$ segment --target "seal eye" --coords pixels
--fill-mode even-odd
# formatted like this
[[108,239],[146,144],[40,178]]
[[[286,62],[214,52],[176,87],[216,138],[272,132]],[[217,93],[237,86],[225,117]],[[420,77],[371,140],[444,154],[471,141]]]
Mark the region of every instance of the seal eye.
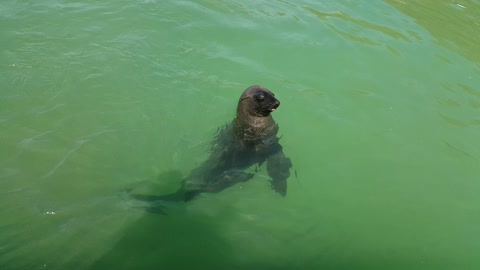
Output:
[[262,94],[260,94],[256,96],[256,99],[259,101],[263,101],[264,99],[264,95]]

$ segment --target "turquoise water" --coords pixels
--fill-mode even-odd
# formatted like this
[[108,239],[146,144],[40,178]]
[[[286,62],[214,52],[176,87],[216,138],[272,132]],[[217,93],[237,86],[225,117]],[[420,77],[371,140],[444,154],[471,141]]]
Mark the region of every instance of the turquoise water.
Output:
[[[480,2],[475,0],[298,1],[87,1],[81,2],[56,0],[34,1],[3,0],[0,9],[0,269],[422,269],[480,269],[480,149],[478,141],[480,134]],[[165,205],[167,215],[148,213],[124,191],[158,195],[174,191],[183,177],[208,157],[208,145],[218,127],[233,119],[238,97],[245,88],[256,83],[273,90],[283,105],[272,114],[280,127],[281,143],[294,164],[285,199],[269,189],[266,170],[263,166],[252,180],[217,194],[206,194],[191,202]]]

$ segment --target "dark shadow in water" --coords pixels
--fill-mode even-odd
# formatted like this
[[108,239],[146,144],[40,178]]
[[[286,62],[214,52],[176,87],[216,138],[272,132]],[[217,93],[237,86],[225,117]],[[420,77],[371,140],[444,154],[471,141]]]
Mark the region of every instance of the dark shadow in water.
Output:
[[[142,207],[146,212],[137,220],[128,226],[117,243],[113,246],[111,250],[91,265],[90,270],[121,269],[186,269],[201,266],[211,269],[219,269],[228,262],[231,255],[231,246],[217,234],[218,226],[215,218],[192,214],[183,213],[185,202],[179,202],[170,205],[172,209],[148,200],[138,203],[132,198],[132,212]],[[157,185],[151,182],[146,181],[127,189],[127,193],[131,192],[154,197],[158,193],[164,193],[165,185]],[[182,177],[181,173],[177,171],[170,171],[161,174],[158,181],[175,182],[179,185]]]
[[[361,251],[361,246],[358,253],[352,251],[351,247],[347,251],[335,248],[325,250],[325,244],[319,239],[319,246],[304,246],[306,252],[318,248],[318,256],[298,258],[294,256],[285,256],[285,249],[281,248],[274,260],[251,261],[247,254],[241,254],[234,249],[236,244],[224,236],[224,224],[237,215],[233,210],[228,213],[228,208],[221,215],[209,216],[197,213],[184,211],[189,204],[195,204],[197,200],[187,202],[178,202],[170,208],[158,208],[159,215],[149,207],[144,207],[145,213],[122,232],[120,238],[107,253],[91,264],[87,269],[94,270],[113,269],[117,270],[130,269],[140,270],[163,269],[174,270],[181,269],[238,270],[243,269],[254,270],[327,269],[341,270],[362,269],[376,270],[385,269],[397,270],[404,269],[419,269],[416,261],[411,258],[372,256]],[[151,185],[143,183],[141,188],[135,187],[131,189],[154,195],[158,192],[162,192],[160,186]],[[181,178],[180,172],[170,171],[159,176],[161,181],[172,181],[172,185]],[[431,265],[423,264],[421,269],[440,269]],[[292,254],[301,254],[301,250],[292,250]],[[290,243],[282,243],[288,247]],[[270,249],[266,254],[272,254]],[[300,246],[296,244],[292,248]],[[100,228],[104,230],[109,228]]]
[[167,216],[163,215],[146,214],[123,231],[123,236],[110,251],[92,265],[90,269],[94,270],[117,269],[187,269],[201,266],[207,269],[218,269],[227,264],[231,253],[231,246],[215,232],[216,226],[214,220],[201,216],[180,217],[172,215]]
[[[251,263],[245,264],[240,261],[245,260],[241,254],[235,254],[231,244],[228,239],[223,237],[221,231],[224,220],[218,219],[227,219],[237,213],[224,213],[220,216],[206,216],[202,214],[184,213],[186,204],[191,204],[197,201],[193,200],[188,202],[177,202],[171,209],[167,207],[163,208],[152,205],[142,206],[145,210],[145,214],[125,229],[117,243],[105,254],[91,265],[88,269],[95,270],[116,269],[114,270],[131,269],[139,270],[162,269],[174,270],[179,269],[207,269],[211,270],[220,269],[268,269],[284,270],[292,268],[285,266],[279,267],[278,262],[274,262],[270,265]],[[162,192],[156,189],[154,184],[144,182],[130,189],[139,192],[146,192],[154,198],[156,192]],[[181,174],[175,170],[159,175],[159,181],[176,181],[181,178]],[[138,206],[133,206],[132,210]]]
[[[197,269],[220,270],[289,270],[294,269],[303,270],[320,269],[343,270],[361,269],[376,270],[389,269],[393,270],[410,269],[447,269],[437,265],[412,263],[411,258],[385,258],[381,256],[376,257],[369,254],[351,254],[352,258],[343,251],[327,252],[319,250],[317,257],[303,262],[301,258],[290,257],[279,254],[276,259],[269,262],[245,262],[250,258],[244,258],[242,254],[235,253],[234,244],[222,236],[220,222],[217,217],[198,215],[182,215],[174,213],[167,215],[146,214],[128,227],[119,241],[113,246],[111,250],[91,265],[88,270],[105,270],[109,269],[122,270],[146,270],[161,269],[174,270]],[[292,254],[299,254],[297,249]],[[306,251],[310,247],[305,247]],[[314,246],[310,248],[318,248]]]
[[[133,269],[137,270],[164,269],[172,270],[179,269],[247,269],[245,265],[238,262],[238,258],[242,258],[241,254],[236,257],[228,240],[220,235],[222,221],[218,218],[229,218],[229,213],[218,216],[207,216],[200,214],[188,213],[184,212],[186,204],[195,203],[195,200],[187,202],[176,202],[169,210],[168,206],[164,208],[154,205],[148,205],[149,200],[142,202],[143,206],[133,206],[132,211],[136,208],[144,208],[146,213],[124,230],[120,239],[109,251],[90,266],[89,270],[122,269]],[[155,198],[155,193],[160,191],[155,189],[155,183],[144,182],[126,191],[145,192],[153,195],[145,195]],[[181,179],[181,174],[175,170],[159,175],[160,181],[176,181]],[[248,269],[275,269],[264,265],[257,267],[248,264]]]

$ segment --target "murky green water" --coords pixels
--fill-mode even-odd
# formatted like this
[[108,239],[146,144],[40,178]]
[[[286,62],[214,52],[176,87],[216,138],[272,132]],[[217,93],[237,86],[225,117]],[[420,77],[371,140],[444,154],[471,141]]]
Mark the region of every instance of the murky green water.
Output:
[[[480,1],[474,0],[303,1],[299,0],[265,1],[63,1],[59,0],[29,1],[3,0],[0,9],[0,269],[420,269],[480,269],[480,47]],[[206,158],[209,142],[216,129],[233,118],[238,97],[251,84],[260,84],[274,91],[283,104],[273,115],[279,124],[285,153],[291,158],[298,177],[291,175],[287,197],[282,198],[269,189],[265,167],[248,183],[186,203],[167,205],[167,215],[147,213],[124,192],[134,186],[137,193],[162,194],[176,189],[182,177]]]

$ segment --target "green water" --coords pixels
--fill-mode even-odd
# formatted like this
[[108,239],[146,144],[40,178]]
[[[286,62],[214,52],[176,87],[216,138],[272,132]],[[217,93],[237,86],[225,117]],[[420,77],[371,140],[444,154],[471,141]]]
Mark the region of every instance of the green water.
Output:
[[[0,269],[384,269],[455,270],[480,269],[480,69],[480,0],[303,1],[299,0],[259,1],[131,1],[3,0],[0,6]],[[253,180],[216,194],[207,194],[192,202],[167,205],[166,215],[147,213],[124,192],[128,188],[144,194],[162,194],[175,190],[182,178],[206,158],[209,143],[216,129],[233,118],[238,97],[245,88],[256,83],[273,90],[283,105],[272,114],[280,126],[281,143],[294,164],[285,199],[269,189],[266,170],[263,166]]]

